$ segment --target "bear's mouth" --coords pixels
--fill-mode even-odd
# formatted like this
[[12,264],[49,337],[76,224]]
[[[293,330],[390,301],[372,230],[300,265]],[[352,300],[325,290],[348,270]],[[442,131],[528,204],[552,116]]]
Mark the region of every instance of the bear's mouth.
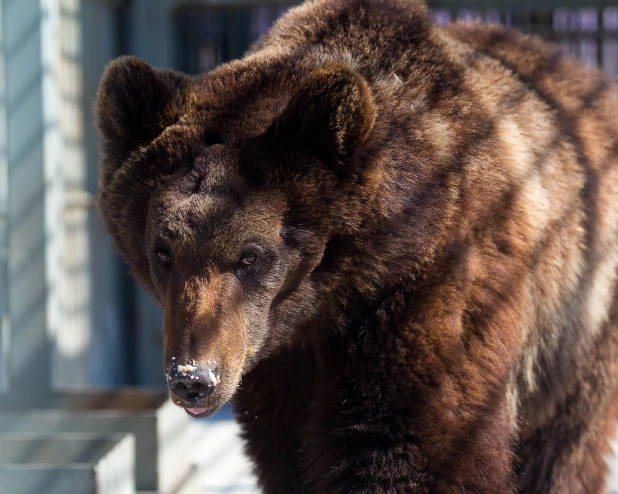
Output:
[[215,407],[211,407],[209,408],[184,408],[187,414],[194,418],[202,418],[206,417],[210,415],[215,411]]

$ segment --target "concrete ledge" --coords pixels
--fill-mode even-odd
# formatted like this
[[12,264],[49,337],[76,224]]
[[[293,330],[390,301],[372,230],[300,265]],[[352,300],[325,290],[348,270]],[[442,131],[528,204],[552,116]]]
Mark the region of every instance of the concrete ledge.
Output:
[[0,435],[0,493],[21,494],[43,493],[50,494],[83,493],[110,494],[134,494],[135,444],[134,438],[131,434],[100,436],[73,434],[61,434],[48,436],[16,435]]
[[187,454],[189,444],[187,430],[190,420],[185,412],[172,404],[164,391],[125,388],[121,390],[54,393],[36,397],[14,393],[0,397],[0,433],[35,433],[40,434],[63,433],[84,433],[89,434],[130,433],[135,436],[136,464],[136,486],[138,490],[155,491],[164,494],[172,493],[186,479],[191,467],[191,458]]

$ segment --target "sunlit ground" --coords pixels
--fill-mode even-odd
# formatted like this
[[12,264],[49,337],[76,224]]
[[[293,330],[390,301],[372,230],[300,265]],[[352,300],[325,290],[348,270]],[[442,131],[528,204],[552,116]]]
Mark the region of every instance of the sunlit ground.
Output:
[[178,494],[255,494],[260,493],[256,487],[255,480],[251,472],[251,465],[242,452],[242,443],[238,436],[239,429],[235,421],[231,419],[217,420],[196,420],[192,422],[190,432],[195,439],[192,455],[195,463],[198,467],[197,472]]

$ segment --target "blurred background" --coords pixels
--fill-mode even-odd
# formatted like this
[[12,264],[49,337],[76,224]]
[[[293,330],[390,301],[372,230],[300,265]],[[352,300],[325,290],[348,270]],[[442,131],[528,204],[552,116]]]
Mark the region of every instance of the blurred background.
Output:
[[[132,279],[114,249],[93,206],[97,189],[98,137],[92,123],[92,107],[101,73],[108,62],[120,54],[135,54],[157,67],[169,67],[197,75],[238,56],[295,2],[245,0],[0,0],[0,390],[0,433],[28,435],[33,418],[23,418],[52,408],[59,417],[92,414],[103,408],[126,417],[138,410],[161,408],[162,364],[162,315],[154,303]],[[430,0],[431,14],[438,24],[455,20],[503,23],[557,42],[567,54],[618,77],[618,0],[567,0]],[[242,460],[228,413],[222,413],[216,430],[189,423],[189,433],[210,444],[221,433],[217,465],[227,464],[225,453],[238,468],[230,474],[231,481],[190,484],[200,492],[251,492],[252,481]],[[138,488],[173,492],[187,479],[178,477],[163,489],[159,479],[138,482]],[[86,432],[56,425],[37,433]],[[222,473],[202,458],[201,472]],[[3,490],[3,453],[0,445],[0,494]],[[140,405],[126,405],[140,393],[145,393]],[[10,413],[23,417],[19,426],[10,421]],[[128,429],[138,440],[132,447],[140,448],[140,434]]]

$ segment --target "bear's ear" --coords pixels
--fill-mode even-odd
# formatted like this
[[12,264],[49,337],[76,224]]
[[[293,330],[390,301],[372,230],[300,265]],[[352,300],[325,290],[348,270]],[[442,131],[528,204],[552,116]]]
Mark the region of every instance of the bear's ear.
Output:
[[277,135],[287,142],[335,159],[340,160],[349,156],[364,143],[373,127],[376,112],[368,85],[362,76],[349,67],[339,64],[330,64],[317,69],[308,75],[296,91],[275,125]]
[[167,127],[177,121],[183,112],[184,101],[191,77],[174,71],[155,69],[137,57],[125,56],[116,59],[108,66],[102,78],[95,105],[95,116],[97,128],[105,141],[104,150],[112,153],[112,159],[123,160],[134,149],[141,145],[147,144],[155,138]]

